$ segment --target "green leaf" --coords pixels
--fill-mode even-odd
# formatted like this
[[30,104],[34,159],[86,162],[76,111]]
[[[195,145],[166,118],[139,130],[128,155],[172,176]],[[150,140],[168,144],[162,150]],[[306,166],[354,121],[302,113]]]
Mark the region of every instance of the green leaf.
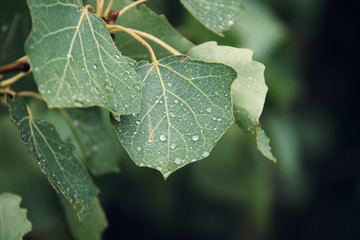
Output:
[[182,3],[192,15],[202,23],[208,28],[219,35],[223,36],[222,32],[229,29],[231,25],[233,25],[240,15],[247,13],[247,10],[243,3],[239,0],[185,0],[181,0]]
[[53,125],[45,121],[33,119],[29,113],[26,105],[22,99],[16,95],[12,100],[6,95],[6,100],[10,107],[10,111],[12,119],[21,136],[21,139],[35,158],[41,170],[46,176],[49,182],[56,190],[61,192],[75,208],[79,203],[82,208],[79,213],[80,218],[91,212],[91,201],[98,191],[81,162],[74,153],[74,146],[61,140]]
[[10,193],[4,193],[0,195],[0,240],[17,240],[21,239],[26,233],[30,232],[32,227],[30,221],[26,218],[27,210],[20,208],[21,197],[17,195]]
[[166,179],[171,173],[187,164],[207,157],[216,143],[233,121],[232,105],[230,93],[231,84],[236,77],[236,73],[231,67],[221,64],[192,60],[186,56],[175,56],[162,59],[156,64],[150,64],[142,61],[136,68],[137,73],[145,80],[140,114],[123,116],[119,122],[114,119],[112,121],[121,143],[137,165],[158,169]]
[[118,165],[118,161],[122,152],[118,145],[118,141],[114,132],[114,131],[109,122],[109,113],[103,111],[99,108],[91,108],[89,109],[74,109],[64,110],[63,115],[72,129],[78,144],[83,150],[84,157],[88,160],[87,163],[92,174],[96,175],[100,175],[108,173],[117,173],[121,170]]
[[108,226],[105,214],[101,206],[99,199],[96,196],[92,201],[91,205],[94,210],[81,221],[80,222],[76,214],[76,213],[64,199],[65,198],[61,198],[61,202],[65,210],[66,218],[68,222],[71,232],[75,239],[80,240],[100,240],[103,232]]
[[276,161],[270,150],[269,140],[262,129],[259,120],[260,116],[262,112],[266,94],[268,89],[265,83],[264,74],[265,67],[260,63],[252,60],[253,51],[246,49],[242,49],[225,46],[218,46],[216,42],[208,42],[192,48],[188,53],[192,58],[208,61],[222,62],[231,66],[236,70],[238,74],[237,78],[232,85],[232,92],[235,121],[245,132],[250,139],[254,142],[261,153],[266,157],[273,161]]
[[126,114],[139,112],[142,82],[134,71],[135,61],[120,54],[114,45],[106,27],[105,22],[84,8],[79,0],[62,0],[45,3],[40,0],[28,0],[29,7],[31,12],[33,24],[32,31],[25,45],[25,49],[33,68],[34,77],[40,92],[44,96],[51,107],[77,107],[98,106],[105,107],[116,115]]

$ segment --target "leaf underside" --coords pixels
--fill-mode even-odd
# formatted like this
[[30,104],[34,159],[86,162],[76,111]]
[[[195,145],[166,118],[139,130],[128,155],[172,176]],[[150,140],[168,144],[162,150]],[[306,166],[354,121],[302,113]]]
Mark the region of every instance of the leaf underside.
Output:
[[265,68],[263,64],[252,60],[253,51],[246,49],[242,49],[225,46],[218,46],[216,42],[207,42],[191,49],[188,53],[192,58],[208,61],[222,62],[233,67],[238,73],[237,78],[233,83],[231,87],[232,91],[234,114],[236,123],[240,126],[251,140],[256,144],[258,149],[264,156],[273,161],[277,161],[273,155],[272,156],[269,140],[265,133],[261,128],[259,121],[260,116],[262,112],[265,99],[268,88],[265,83],[264,74]]
[[240,15],[247,13],[247,10],[243,3],[239,0],[181,0],[182,3],[189,12],[197,19],[209,29],[219,35],[223,36],[222,32],[229,29],[231,25],[233,25]]
[[10,111],[12,119],[21,136],[21,139],[35,158],[38,165],[47,178],[50,184],[57,190],[63,194],[74,207],[79,204],[82,208],[79,213],[80,218],[91,212],[91,202],[93,198],[98,192],[98,190],[90,178],[84,166],[74,153],[74,146],[61,140],[53,125],[45,121],[30,118],[25,102],[20,98],[16,94],[12,100],[6,95],[6,100],[10,107]]
[[32,18],[32,31],[25,45],[25,52],[29,57],[33,70],[34,77],[40,92],[46,99],[49,106],[70,107],[77,107],[100,106],[106,108],[116,115],[126,114],[139,112],[142,83],[134,70],[135,61],[122,55],[115,47],[107,29],[104,21],[88,11],[79,0],[55,0],[44,3],[40,0],[28,0],[28,4]]
[[0,240],[4,240],[21,239],[26,233],[30,232],[32,227],[30,221],[26,218],[27,210],[20,208],[21,197],[17,195],[10,193],[4,193],[0,195]]
[[230,93],[231,84],[236,77],[236,73],[231,67],[221,64],[192,60],[186,56],[174,56],[161,59],[158,64],[150,64],[146,62],[142,62],[137,66],[136,71],[145,80],[140,113],[121,117],[120,122],[112,118],[114,127],[122,144],[137,165],[158,169],[166,179],[171,173],[187,164],[207,157],[216,143],[233,121],[232,105]]
[[109,114],[103,111],[99,108],[90,108],[86,109],[67,109],[66,112],[69,121],[72,126],[73,130],[78,138],[76,142],[80,142],[81,146],[84,150],[86,155],[84,157],[87,161],[90,172],[95,175],[100,175],[110,173],[118,173],[120,170],[118,163],[122,152],[118,145],[118,140],[109,122]]
[[85,216],[83,220],[79,221],[75,211],[62,197],[61,199],[61,203],[63,206],[70,229],[71,232],[75,239],[80,240],[97,240],[102,239],[102,234],[104,230],[108,227],[108,225],[104,211],[97,196],[92,201],[92,205],[93,211],[89,215]]

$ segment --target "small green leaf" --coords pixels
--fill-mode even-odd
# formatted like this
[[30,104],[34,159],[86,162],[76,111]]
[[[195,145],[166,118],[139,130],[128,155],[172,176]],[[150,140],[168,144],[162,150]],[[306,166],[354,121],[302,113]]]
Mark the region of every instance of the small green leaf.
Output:
[[157,64],[140,63],[135,70],[145,81],[142,99],[141,110],[139,114],[121,117],[120,122],[111,119],[115,129],[122,144],[137,165],[158,169],[166,179],[171,173],[187,164],[207,157],[215,144],[233,122],[232,104],[230,93],[231,84],[236,77],[236,72],[230,67],[222,64],[191,60],[186,56],[175,56],[162,59]]
[[27,210],[20,208],[21,198],[20,196],[10,193],[4,193],[0,195],[0,240],[17,240],[21,239],[26,233],[30,232],[32,227],[30,221],[26,218]]
[[65,210],[66,218],[70,228],[71,232],[75,239],[80,240],[101,240],[103,231],[108,227],[108,225],[105,214],[101,206],[99,199],[96,196],[92,201],[91,205],[94,210],[81,221],[80,222],[73,208],[61,197],[61,202]]
[[100,106],[106,108],[116,115],[126,114],[139,112],[142,83],[134,70],[135,61],[127,57],[121,55],[114,45],[104,21],[88,11],[79,0],[62,0],[44,3],[40,0],[28,0],[33,22],[32,31],[25,45],[25,50],[30,60],[33,70],[34,77],[40,92],[46,99],[49,106],[74,107]]
[[266,94],[268,89],[265,84],[264,73],[265,67],[260,63],[252,60],[253,51],[246,49],[242,49],[225,46],[218,46],[216,42],[208,42],[192,48],[188,53],[192,58],[208,61],[222,62],[231,66],[237,71],[238,75],[237,79],[232,83],[232,92],[234,107],[234,114],[236,122],[245,132],[250,139],[254,142],[261,153],[266,157],[273,161],[276,161],[270,150],[269,141],[261,127],[259,121],[260,116],[262,112]]
[[243,3],[239,0],[185,0],[181,0],[182,3],[192,15],[196,18],[208,28],[219,35],[223,36],[222,32],[229,29],[231,25],[233,25],[240,15],[247,13],[247,10]]
[[121,154],[121,150],[118,146],[118,141],[112,127],[109,122],[109,113],[103,111],[99,108],[91,108],[87,109],[69,109],[65,111],[64,115],[68,123],[70,124],[80,148],[83,148],[83,152],[85,152],[85,157],[87,160],[90,172],[95,175],[100,175],[108,173],[118,173],[120,170],[118,163]]
[[53,125],[45,121],[33,119],[29,113],[26,105],[22,99],[16,95],[12,100],[6,95],[6,100],[10,107],[10,111],[12,119],[21,136],[21,139],[35,158],[41,170],[46,176],[50,184],[64,195],[75,208],[79,203],[82,208],[79,213],[80,218],[91,212],[91,201],[98,191],[81,162],[74,153],[74,146],[61,140]]

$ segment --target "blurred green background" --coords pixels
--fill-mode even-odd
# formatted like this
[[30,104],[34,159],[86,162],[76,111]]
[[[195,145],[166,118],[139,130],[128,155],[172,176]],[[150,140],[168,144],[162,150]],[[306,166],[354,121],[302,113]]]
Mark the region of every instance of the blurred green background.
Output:
[[[156,12],[165,14],[173,25],[195,44],[216,39],[217,43],[255,50],[254,59],[263,63],[266,67],[265,77],[269,89],[261,122],[271,140],[270,144],[278,161],[276,165],[263,157],[237,126],[231,127],[207,159],[189,165],[176,172],[165,182],[158,171],[136,167],[130,159],[124,155],[121,160],[121,173],[98,177],[94,179],[101,192],[99,196],[109,220],[109,227],[104,234],[104,239],[278,239],[360,239],[360,168],[358,153],[358,134],[355,91],[358,77],[356,53],[358,49],[356,15],[360,5],[355,1],[315,0],[244,0],[250,15],[242,16],[223,38],[216,36],[194,20],[176,0],[151,0],[146,4]],[[21,142],[18,133],[10,120],[7,107],[0,104],[0,192],[13,192],[23,197],[22,207],[28,208],[28,216],[34,228],[24,239],[71,239],[62,208],[56,193],[50,186]],[[23,43],[30,30],[29,13],[18,14],[14,20],[0,26],[0,66],[23,56]],[[35,88],[30,77],[25,86],[29,89]],[[13,37],[10,42],[4,36],[11,33]]]

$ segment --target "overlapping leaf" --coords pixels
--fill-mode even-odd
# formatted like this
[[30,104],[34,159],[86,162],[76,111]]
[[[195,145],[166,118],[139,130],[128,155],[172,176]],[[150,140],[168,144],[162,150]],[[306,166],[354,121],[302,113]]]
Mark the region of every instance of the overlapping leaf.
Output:
[[14,96],[13,101],[6,95],[6,100],[10,107],[11,116],[21,136],[21,140],[26,144],[29,150],[34,156],[40,168],[45,175],[52,186],[66,197],[73,206],[80,204],[82,208],[78,217],[82,217],[91,212],[91,202],[93,198],[98,192],[98,190],[90,178],[86,170],[79,159],[74,154],[74,146],[61,140],[53,125],[45,121],[33,119],[29,113],[25,104],[20,97]]
[[247,13],[246,7],[244,5],[240,0],[181,0],[182,4],[186,7],[191,14],[201,22],[208,28],[218,34],[222,36],[222,32],[229,29],[231,25],[233,25],[240,15]]
[[92,208],[95,210],[89,214],[90,215],[85,216],[83,220],[79,222],[78,216],[77,218],[76,213],[72,207],[68,204],[62,197],[61,202],[64,208],[68,224],[73,235],[75,239],[80,240],[100,240],[103,232],[108,226],[105,214],[101,206],[99,199],[95,197],[92,202]]
[[22,239],[23,236],[30,231],[32,227],[30,221],[26,218],[27,210],[20,208],[21,197],[17,195],[10,193],[4,193],[0,195],[0,240],[15,240]]
[[231,84],[236,77],[236,73],[231,67],[221,64],[192,60],[185,56],[175,56],[162,59],[158,64],[140,63],[135,70],[145,80],[140,113],[132,116],[123,116],[119,122],[114,119],[112,121],[121,143],[137,165],[150,167],[159,170],[166,179],[172,172],[189,163],[205,158],[225,131],[233,122],[232,104],[230,93]]
[[120,171],[118,164],[121,152],[121,150],[118,146],[118,141],[112,127],[109,123],[108,116],[108,112],[104,117],[104,112],[99,108],[91,108],[89,109],[68,109],[64,114],[72,128],[78,143],[79,147],[83,149],[84,158],[87,160],[88,166],[92,174],[99,175],[109,173],[115,173]]
[[26,52],[29,57],[34,72],[34,76],[40,92],[46,99],[50,106],[72,107],[101,106],[106,108],[117,115],[134,113],[139,111],[142,82],[134,71],[135,61],[122,55],[116,48],[107,30],[105,22],[90,12],[87,8],[83,7],[80,0],[64,0],[54,1],[28,0],[33,22],[33,28],[25,47]]
[[271,160],[276,161],[270,150],[269,140],[260,126],[259,119],[262,112],[266,94],[268,89],[265,84],[264,73],[265,67],[260,63],[252,60],[253,51],[246,49],[242,49],[225,46],[218,46],[216,42],[208,42],[193,48],[189,51],[189,55],[194,58],[209,61],[222,62],[231,66],[236,70],[238,74],[237,78],[232,85],[232,93],[234,105],[234,114],[236,122],[245,132],[251,140],[255,143],[262,154]]

